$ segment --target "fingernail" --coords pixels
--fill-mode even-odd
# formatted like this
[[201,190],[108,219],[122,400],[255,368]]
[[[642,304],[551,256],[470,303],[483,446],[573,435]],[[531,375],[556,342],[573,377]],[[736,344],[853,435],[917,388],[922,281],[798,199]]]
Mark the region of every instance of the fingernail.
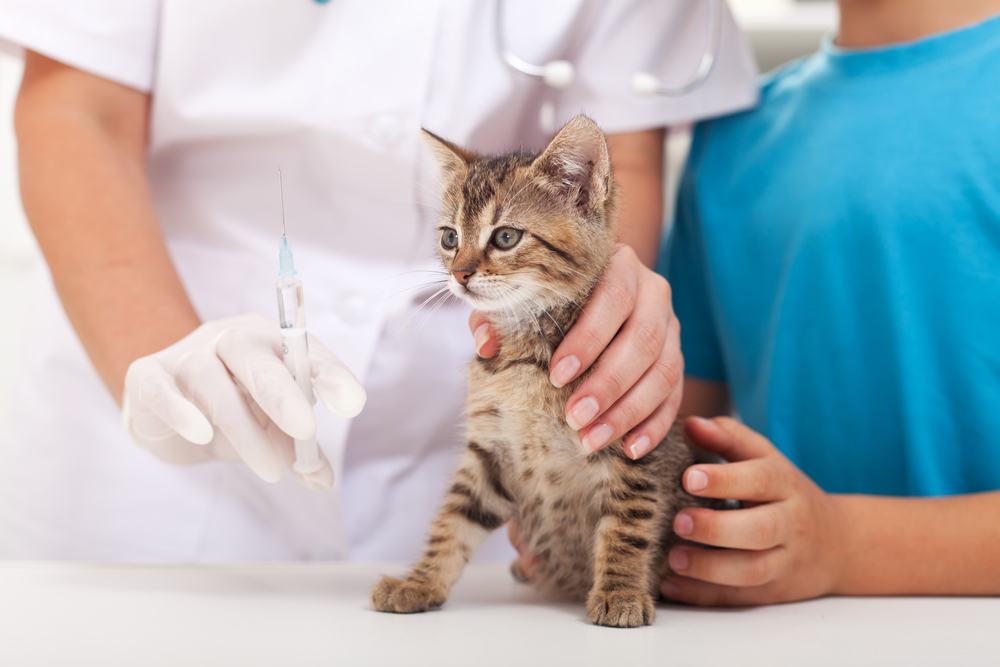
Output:
[[665,579],[661,584],[661,593],[666,597],[673,598],[679,595],[680,590],[678,585],[670,579]]
[[651,449],[651,442],[648,436],[642,435],[633,442],[629,447],[630,458],[634,460],[640,458]]
[[691,535],[693,532],[693,520],[687,513],[680,513],[675,517],[674,524],[674,532],[678,535],[683,537]]
[[597,415],[599,408],[598,404],[595,398],[588,396],[577,402],[567,416],[567,423],[575,430],[579,430],[590,422]]
[[580,360],[574,355],[569,355],[558,362],[551,372],[550,381],[555,387],[560,388],[564,386],[573,379],[580,368]]
[[675,548],[670,553],[668,559],[669,564],[672,570],[678,572],[686,570],[689,565],[689,557],[686,549],[680,548]]
[[708,485],[708,477],[702,470],[695,469],[688,472],[686,479],[686,485],[687,490],[693,492],[705,489]]
[[610,441],[613,434],[613,430],[611,426],[606,424],[600,424],[589,432],[584,438],[582,442],[585,448],[591,451],[595,451],[605,445]]
[[481,354],[482,347],[488,342],[489,336],[489,323],[483,323],[476,328],[473,334],[477,355]]

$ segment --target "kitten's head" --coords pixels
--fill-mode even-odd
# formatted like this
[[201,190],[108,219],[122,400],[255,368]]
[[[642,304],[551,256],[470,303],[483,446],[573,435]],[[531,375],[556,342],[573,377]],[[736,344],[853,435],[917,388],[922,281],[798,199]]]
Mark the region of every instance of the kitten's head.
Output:
[[614,249],[614,189],[607,146],[603,133],[591,119],[579,115],[562,128],[539,155],[519,153],[484,158],[425,131],[425,138],[436,154],[443,173],[443,215],[438,231],[438,250],[445,268],[450,272],[449,288],[477,309],[507,315],[517,319],[587,296]]

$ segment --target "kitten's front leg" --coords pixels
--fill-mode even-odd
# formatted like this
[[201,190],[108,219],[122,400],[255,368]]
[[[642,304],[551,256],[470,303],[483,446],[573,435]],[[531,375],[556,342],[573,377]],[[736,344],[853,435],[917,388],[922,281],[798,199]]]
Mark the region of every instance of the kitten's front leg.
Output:
[[601,517],[596,534],[594,582],[586,603],[588,618],[595,624],[617,627],[632,627],[651,624],[654,618],[653,569],[655,555],[660,546],[662,528],[667,520],[665,505],[658,496],[657,481],[648,470],[638,465],[622,464],[618,469],[619,473],[606,490],[602,500]]
[[497,457],[496,446],[485,447],[475,442],[469,442],[442,508],[433,524],[424,554],[405,579],[384,577],[372,591],[372,604],[377,611],[404,613],[424,611],[442,606],[474,550],[490,533],[508,520],[513,512],[513,499],[504,482],[503,469]]

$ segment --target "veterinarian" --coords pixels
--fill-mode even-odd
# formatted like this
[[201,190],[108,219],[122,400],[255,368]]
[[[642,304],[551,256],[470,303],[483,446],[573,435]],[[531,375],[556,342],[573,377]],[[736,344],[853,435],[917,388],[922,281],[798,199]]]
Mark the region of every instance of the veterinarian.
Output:
[[[540,109],[558,123],[583,110],[606,128],[622,193],[622,246],[598,295],[552,361],[553,382],[567,382],[597,362],[596,372],[569,405],[584,440],[594,447],[626,433],[637,456],[659,441],[677,409],[681,360],[669,294],[653,271],[662,210],[662,143],[666,127],[751,106],[757,94],[749,51],[726,10],[715,67],[703,86],[685,97],[638,97],[630,87],[632,74],[648,70],[665,82],[686,80],[705,54],[707,6],[699,1],[507,1],[503,17],[507,46],[525,61],[572,60],[575,78],[560,90],[512,69],[496,53],[493,3],[450,1],[318,1],[0,0],[0,35],[6,48],[24,51],[25,71],[16,110],[22,202],[51,274],[36,276],[36,330],[4,410],[0,470],[0,557],[98,560],[407,559],[415,556],[458,451],[465,362],[475,353],[465,310],[453,304],[417,310],[433,291],[406,289],[433,280],[438,181],[435,166],[418,139],[421,125],[483,152],[542,146],[549,131],[540,121]],[[283,168],[288,230],[307,287],[317,395],[330,411],[305,405],[275,353],[274,250],[282,228],[275,170]],[[286,469],[290,439],[317,433],[332,468],[310,483],[329,484],[334,468],[339,484],[333,493],[311,491]],[[181,426],[196,409],[213,427],[208,435]],[[498,533],[486,555],[508,557],[511,549]],[[477,346],[492,344],[478,328]]]

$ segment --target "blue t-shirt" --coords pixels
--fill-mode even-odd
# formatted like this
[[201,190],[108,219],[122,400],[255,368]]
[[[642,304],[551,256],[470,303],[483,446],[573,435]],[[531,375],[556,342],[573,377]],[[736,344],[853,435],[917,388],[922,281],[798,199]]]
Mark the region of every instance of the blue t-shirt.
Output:
[[688,375],[727,383],[737,411],[746,423],[769,437],[799,466],[827,491],[907,495],[938,495],[1000,489],[1000,16],[972,27],[885,49],[846,51],[827,43],[820,52],[784,69],[765,81],[758,109],[702,124],[696,130],[665,258],[682,330],[682,343]]

